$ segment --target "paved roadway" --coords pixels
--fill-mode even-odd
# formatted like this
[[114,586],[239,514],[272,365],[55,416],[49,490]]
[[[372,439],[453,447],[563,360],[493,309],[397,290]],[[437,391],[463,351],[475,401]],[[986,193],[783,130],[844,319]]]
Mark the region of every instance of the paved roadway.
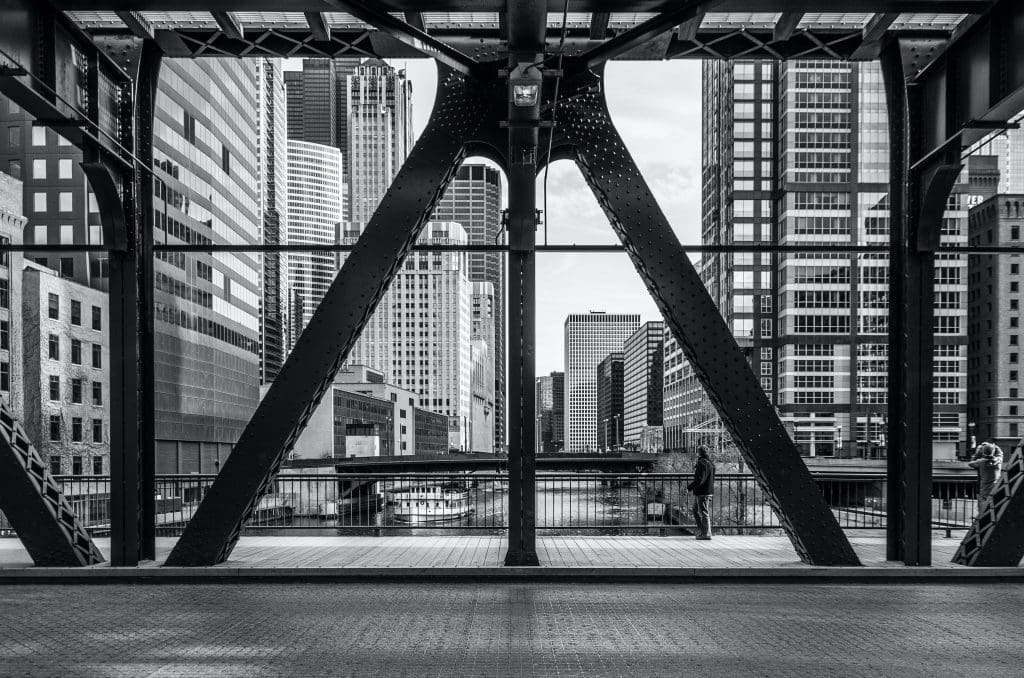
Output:
[[1020,676],[1024,671],[1024,588],[1013,585],[711,585],[411,584],[295,584],[31,586],[0,586],[0,675],[9,676],[652,676],[899,676]]

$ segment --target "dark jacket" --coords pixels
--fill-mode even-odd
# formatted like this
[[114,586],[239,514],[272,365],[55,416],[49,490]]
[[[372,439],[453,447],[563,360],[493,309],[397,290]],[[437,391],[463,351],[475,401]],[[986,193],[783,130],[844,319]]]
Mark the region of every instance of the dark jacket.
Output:
[[715,468],[713,464],[707,457],[697,459],[695,467],[693,480],[688,484],[687,489],[695,495],[700,496],[713,495],[713,484],[715,472]]

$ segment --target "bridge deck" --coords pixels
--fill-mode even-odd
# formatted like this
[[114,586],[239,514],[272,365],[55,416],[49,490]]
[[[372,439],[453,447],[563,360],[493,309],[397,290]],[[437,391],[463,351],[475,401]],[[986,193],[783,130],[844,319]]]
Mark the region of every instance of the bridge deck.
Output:
[[[231,560],[215,569],[268,571],[282,569],[355,570],[384,568],[401,569],[460,569],[500,567],[505,548],[505,537],[492,535],[462,536],[441,536],[243,537],[233,553]],[[700,542],[688,537],[670,536],[543,536],[538,538],[538,555],[543,569],[583,571],[597,568],[636,569],[780,569],[790,571],[810,568],[799,561],[786,537],[752,536],[720,536],[709,542]],[[884,538],[877,535],[854,534],[850,538],[864,565],[874,568],[902,569],[902,564],[884,561]],[[39,570],[32,567],[28,556],[17,539],[2,539],[0,543],[0,577],[12,576],[14,571]],[[937,534],[934,541],[932,570],[964,569],[949,562],[959,542]],[[158,564],[168,554],[176,539],[162,537],[158,542]],[[106,555],[110,541],[101,539],[97,542]],[[100,565],[90,569],[112,571],[108,565]]]

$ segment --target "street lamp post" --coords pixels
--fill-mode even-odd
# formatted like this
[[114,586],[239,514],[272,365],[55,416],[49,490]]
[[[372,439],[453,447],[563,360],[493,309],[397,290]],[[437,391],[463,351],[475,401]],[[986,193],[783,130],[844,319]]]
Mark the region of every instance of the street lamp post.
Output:
[[618,414],[614,414],[613,417],[615,425],[614,428],[615,436],[615,443],[616,447],[621,446],[621,436],[619,432],[619,425],[622,415]]

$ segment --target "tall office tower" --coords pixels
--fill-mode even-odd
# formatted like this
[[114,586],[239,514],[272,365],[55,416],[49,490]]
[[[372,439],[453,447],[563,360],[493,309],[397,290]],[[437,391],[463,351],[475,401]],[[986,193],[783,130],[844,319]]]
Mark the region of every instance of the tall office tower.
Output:
[[[967,404],[968,429],[977,442],[992,439],[1008,451],[1020,438],[1024,400],[1021,396],[1021,255],[971,255],[968,272],[968,381]],[[1024,194],[997,194],[971,209],[969,217],[969,241],[972,246],[1019,247],[1021,242],[1021,229],[1024,222]]]
[[[452,448],[466,450],[470,442],[472,360],[472,285],[468,276],[468,258],[465,252],[411,252],[369,321],[349,355],[347,365],[361,364],[386,373],[391,383],[419,394],[421,407],[449,416],[449,443]],[[460,224],[449,222],[428,222],[418,241],[422,244],[443,245],[465,245],[468,239]],[[345,242],[355,242],[352,235]]]
[[470,450],[478,452],[493,453],[495,448],[495,362],[494,355],[495,337],[494,288],[490,282],[471,282],[471,312],[472,388]]
[[[250,253],[197,254],[164,254],[155,261],[156,429],[158,473],[214,471],[229,452],[259,403],[259,365],[261,264],[258,256]],[[155,107],[154,170],[156,241],[171,244],[257,244],[261,230],[258,161],[257,70],[241,61],[168,59],[163,63]]]
[[995,192],[1003,194],[1019,194],[1024,193],[1024,129],[1005,129],[1000,133],[993,136],[974,150],[970,160],[974,160],[979,157],[987,157],[993,164],[994,172],[998,179],[995,188]]
[[546,452],[545,443],[550,443],[550,413],[553,407],[553,381],[550,375],[535,378],[535,405],[536,415],[535,428],[535,453]]
[[350,166],[351,158],[349,153],[348,116],[349,107],[348,84],[348,77],[354,73],[362,61],[364,57],[344,57],[333,59],[334,66],[336,94],[335,129],[336,144],[342,152],[345,180],[347,185],[351,170]]
[[[461,167],[435,209],[433,219],[440,221],[452,221],[462,224],[467,231],[470,244],[494,244],[501,230],[502,191],[499,171],[483,164],[466,164]],[[506,403],[505,332],[505,299],[506,277],[505,258],[502,253],[469,253],[470,278],[474,281],[488,281],[494,288],[495,328],[494,362],[495,380],[495,449],[504,451]]]
[[617,448],[623,444],[624,395],[623,391],[624,355],[621,351],[608,354],[596,367],[596,427],[597,450],[604,451]]
[[564,372],[553,371],[549,375],[552,381],[552,407],[549,414],[550,423],[545,426],[546,430],[550,431],[550,450],[546,447],[544,451],[557,452],[564,449],[565,412],[565,378]]
[[401,70],[397,71],[379,59],[371,59],[360,64],[347,78],[348,147],[350,155],[348,235],[358,235],[364,229],[411,149],[413,141],[411,106],[411,84]]
[[337,146],[337,107],[338,95],[336,70],[334,60],[325,58],[303,59],[301,71],[289,71],[284,74],[287,100],[287,138],[330,146]]
[[[888,242],[888,139],[884,93],[878,64],[794,60],[779,65],[769,62],[708,62],[704,63],[703,238],[705,244],[882,245]],[[886,254],[824,252],[788,254],[751,253],[711,254],[702,261],[702,277],[803,454],[818,456],[881,454],[887,413],[888,265]],[[939,254],[936,271],[935,457],[951,456],[964,429],[965,323],[965,258]],[[966,236],[967,185],[959,182],[950,199],[942,231],[943,243],[964,243]],[[691,398],[693,420],[708,409]]]
[[[27,219],[23,236],[25,244],[102,245],[102,229],[97,205],[80,164],[82,160],[82,152],[58,133],[46,127],[33,126],[34,118],[8,99],[0,95],[0,123],[7,131],[0,139],[0,170],[22,181],[24,212]],[[59,272],[61,276],[98,289],[108,289],[108,254],[100,252],[79,252],[43,253],[28,251],[25,257]]]
[[565,362],[564,393],[564,443],[566,452],[595,451],[597,444],[596,381],[596,367],[611,352],[621,352],[625,341],[640,327],[640,316],[636,314],[609,314],[592,311],[586,314],[570,314],[564,322],[564,358]]
[[[287,111],[281,59],[260,59],[255,61],[257,84],[258,112],[258,168],[261,216],[260,242],[269,245],[280,245],[286,241],[288,200],[287,167],[288,158]],[[287,283],[281,253],[264,253],[262,257],[262,284],[260,304],[260,384],[273,381],[281,369],[285,356],[288,307],[286,293]]]
[[[339,241],[345,195],[342,174],[342,160],[340,151],[335,147],[292,139],[287,140],[288,156],[287,195],[288,203],[287,244],[292,245],[333,245]],[[337,274],[337,256],[332,251],[312,252],[293,252],[288,253],[286,259],[287,285],[302,301],[301,328],[306,326]]]
[[664,349],[665,324],[661,321],[648,321],[626,340],[623,350],[623,442],[644,449],[645,432],[651,427],[663,427]]

